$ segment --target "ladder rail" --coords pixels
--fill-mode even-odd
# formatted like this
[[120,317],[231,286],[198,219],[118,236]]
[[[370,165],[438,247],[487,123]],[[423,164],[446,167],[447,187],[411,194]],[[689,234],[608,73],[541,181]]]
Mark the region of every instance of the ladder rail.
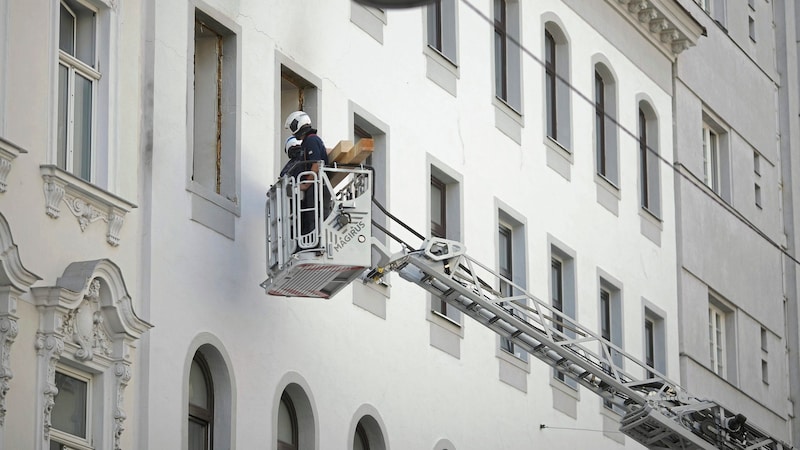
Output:
[[[731,426],[732,420],[742,417],[712,401],[691,396],[680,385],[583,325],[566,313],[539,299],[485,265],[465,254],[460,243],[436,238],[427,241],[421,250],[405,251],[391,258],[385,266],[372,271],[375,282],[388,271],[395,271],[403,278],[418,285],[524,350],[626,412],[620,430],[635,440],[651,448],[698,449],[752,449],[783,450],[792,448],[744,420]],[[491,286],[493,281],[498,287],[502,282],[512,287],[508,296]],[[641,371],[642,378],[630,373],[630,369]],[[456,251],[447,248],[455,245]]]

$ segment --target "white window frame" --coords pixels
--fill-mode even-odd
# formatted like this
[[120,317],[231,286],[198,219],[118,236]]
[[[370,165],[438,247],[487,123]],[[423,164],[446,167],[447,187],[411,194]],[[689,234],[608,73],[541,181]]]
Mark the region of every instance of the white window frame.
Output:
[[[50,440],[56,442],[65,446],[71,450],[93,450],[92,441],[93,431],[92,427],[93,409],[93,379],[91,375],[85,373],[58,363],[56,367],[56,371],[86,383],[86,438],[82,438],[78,436],[56,429],[54,426],[50,428]],[[57,395],[54,402],[58,402]]]
[[721,188],[721,182],[720,137],[716,130],[706,123],[703,123],[702,130],[703,164],[704,183],[714,192],[719,193]]
[[727,313],[719,307],[709,302],[708,313],[709,311],[709,319],[708,323],[709,329],[709,345],[710,367],[713,372],[725,379],[728,371],[727,362],[728,340],[727,336],[726,323]]
[[[94,29],[92,47],[93,61],[90,65],[67,53],[60,48],[60,42],[57,43],[58,63],[59,71],[61,67],[67,68],[67,114],[65,126],[65,162],[63,168],[58,160],[58,131],[56,131],[55,159],[58,166],[67,171],[90,182],[94,182],[96,178],[96,148],[97,104],[98,86],[102,75],[96,68],[98,64],[98,10],[90,5],[79,0],[73,0],[73,2],[90,11],[94,16],[92,25]],[[75,114],[74,101],[75,80],[78,75],[82,76],[91,82],[91,104],[89,121],[91,126],[90,147],[84,156],[89,158],[89,172],[86,177],[81,177],[75,170],[73,166],[74,154],[74,126]],[[73,47],[77,52],[77,15],[67,2],[60,0],[58,9],[59,19],[62,6],[72,15],[76,23],[72,33]],[[62,106],[59,97],[56,102],[57,112]],[[56,118],[57,130],[59,125],[58,112]],[[55,80],[58,86],[58,73]]]

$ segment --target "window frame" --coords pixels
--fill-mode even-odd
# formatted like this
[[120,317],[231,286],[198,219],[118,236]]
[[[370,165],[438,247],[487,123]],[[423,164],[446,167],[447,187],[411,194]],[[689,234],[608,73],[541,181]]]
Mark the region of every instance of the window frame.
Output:
[[705,121],[702,127],[703,167],[704,183],[714,192],[719,194],[721,190],[722,175],[721,166],[720,134]]
[[[290,424],[292,431],[292,438],[295,444],[287,443],[282,441],[276,437],[277,445],[277,450],[297,450],[299,447],[299,429],[296,409],[290,395],[284,390],[279,401],[281,403],[285,404],[289,414]],[[281,427],[279,423],[277,427]]]
[[[86,417],[84,418],[86,425],[85,438],[57,429],[54,425],[50,427],[50,441],[67,446],[68,448],[76,450],[91,450],[95,448],[92,445],[94,429],[93,424],[94,411],[93,398],[94,384],[93,376],[87,373],[62,364],[57,364],[55,372],[86,383]],[[55,403],[58,399],[58,394],[54,398]]]
[[546,129],[546,135],[558,143],[558,106],[557,83],[557,63],[558,59],[555,39],[550,31],[546,29],[544,30],[545,52],[545,87]]
[[[205,357],[201,352],[197,352],[191,362],[196,362],[204,379],[206,390],[206,400],[210,407],[205,409],[199,406],[192,404],[190,400],[187,405],[188,414],[187,418],[189,422],[195,421],[202,424],[207,427],[206,432],[204,450],[208,450],[213,448],[214,441],[215,415],[214,381],[210,367]],[[191,378],[191,368],[190,366],[190,380]]]
[[[493,20],[493,34],[494,38],[493,42],[495,50],[494,60],[495,78],[495,96],[504,102],[509,103],[508,88],[508,33],[507,0],[493,0],[494,11]],[[500,18],[497,17],[499,12]]]
[[727,364],[727,354],[728,348],[726,324],[727,313],[721,308],[713,303],[709,303],[708,307],[709,321],[708,319],[709,333],[709,345],[710,367],[714,373],[723,378],[727,378],[728,367]]
[[[57,57],[56,92],[57,99],[55,103],[56,112],[55,163],[60,168],[87,182],[95,183],[97,179],[96,163],[98,100],[98,92],[102,74],[97,68],[99,62],[98,9],[80,0],[59,0],[58,5],[59,19],[57,23],[59,27],[62,7],[73,17],[73,29],[71,34],[73,54],[61,49],[60,32],[59,28],[56,49]],[[74,141],[76,82],[78,75],[90,82],[91,92],[88,123],[89,129],[89,148],[80,153],[86,160],[86,173],[74,167],[76,150]],[[79,16],[74,10],[75,5],[82,8],[92,15],[91,21],[92,35],[91,44],[92,64],[87,63],[78,57],[78,38]],[[65,68],[67,76],[65,93],[66,99],[61,98],[61,68]],[[61,147],[62,133],[61,116],[62,106],[65,111],[63,130],[63,155]]]

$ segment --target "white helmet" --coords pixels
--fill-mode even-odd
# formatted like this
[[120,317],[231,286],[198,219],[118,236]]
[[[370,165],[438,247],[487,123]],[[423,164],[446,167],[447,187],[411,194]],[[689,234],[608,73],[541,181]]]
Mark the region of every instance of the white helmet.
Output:
[[303,111],[297,111],[290,113],[285,122],[285,128],[289,130],[293,135],[297,134],[300,130],[307,126],[310,127],[311,125],[311,120],[307,113]]
[[300,147],[303,141],[298,139],[291,135],[285,142],[284,150],[287,155],[291,158],[295,157],[297,151]]

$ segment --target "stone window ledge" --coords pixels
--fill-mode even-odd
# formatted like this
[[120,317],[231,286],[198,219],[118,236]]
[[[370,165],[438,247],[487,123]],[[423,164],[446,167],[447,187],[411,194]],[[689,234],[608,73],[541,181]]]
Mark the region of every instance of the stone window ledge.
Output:
[[40,170],[43,180],[43,186],[46,203],[46,214],[53,219],[58,219],[61,214],[61,202],[67,206],[67,210],[75,216],[82,232],[93,222],[102,221],[108,223],[107,243],[112,246],[118,246],[120,238],[119,234],[123,225],[125,216],[132,209],[138,206],[77,177],[53,165],[41,165]]
[[0,193],[4,193],[7,189],[7,178],[11,170],[13,160],[21,154],[27,153],[27,151],[1,137],[0,138]]

